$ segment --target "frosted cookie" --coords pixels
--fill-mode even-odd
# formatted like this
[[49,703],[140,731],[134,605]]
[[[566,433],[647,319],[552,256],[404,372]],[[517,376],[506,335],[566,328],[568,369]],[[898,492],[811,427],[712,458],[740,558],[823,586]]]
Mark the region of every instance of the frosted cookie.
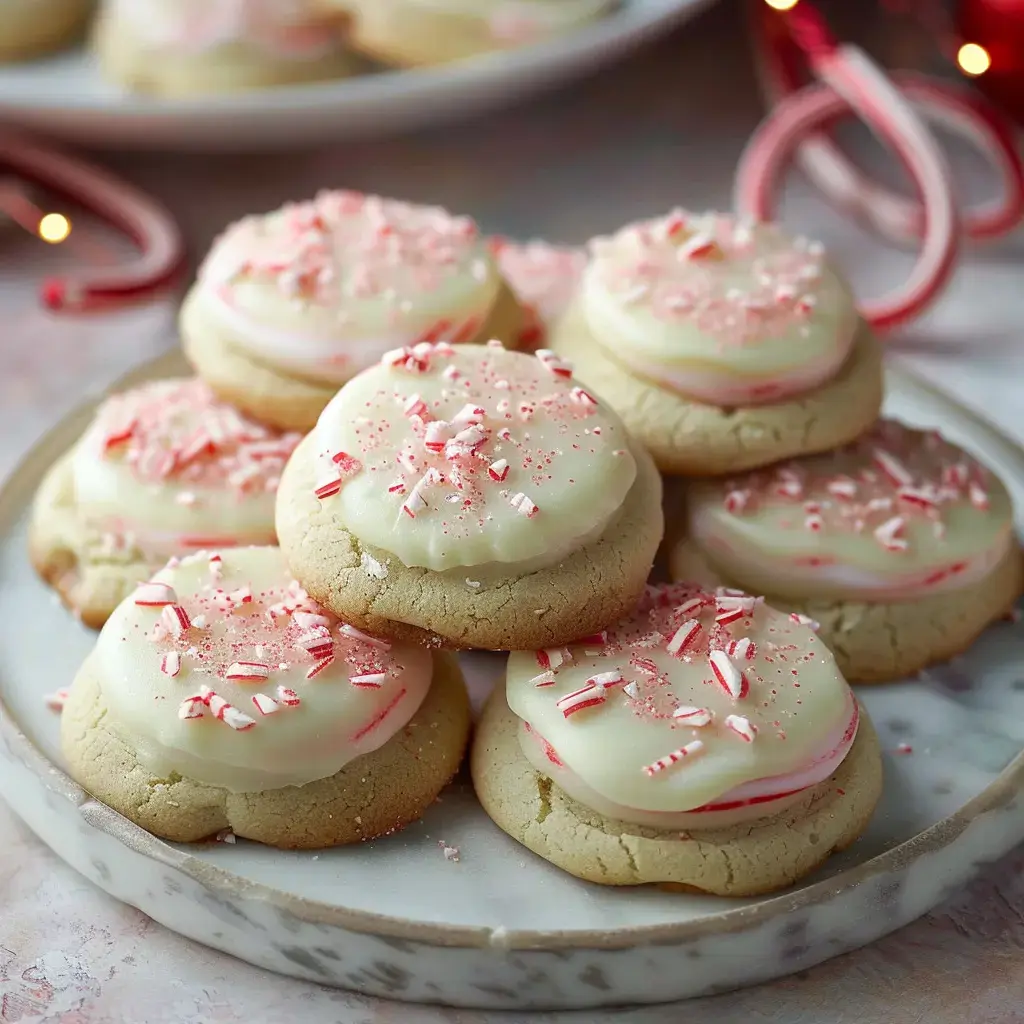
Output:
[[532,44],[570,32],[598,19],[616,6],[617,0],[321,0],[326,7],[351,11],[353,18],[352,35],[353,45],[370,56],[389,64],[412,66],[440,64]]
[[213,246],[182,309],[181,328],[186,354],[198,372],[220,395],[264,421],[283,428],[309,430],[340,385],[396,347],[430,341],[466,342],[494,337],[514,343],[520,329],[522,315],[474,221],[443,210],[349,192],[325,192],[312,201],[288,205],[266,216],[249,217],[231,226]]
[[103,74],[118,84],[135,91],[171,96],[233,91],[348,76],[362,71],[362,62],[348,48],[345,29],[348,21],[339,15],[314,11],[312,0],[105,0],[94,33],[94,44]]
[[552,332],[551,347],[575,363],[582,379],[608,397],[634,436],[648,447],[662,471],[705,476],[750,468],[795,455],[825,450],[854,439],[876,420],[882,399],[881,355],[877,343],[858,316],[850,292],[815,242],[788,238],[774,225],[750,225],[723,214],[698,215],[677,211],[668,216],[628,226],[610,237],[596,239],[574,303]]
[[277,529],[292,571],[315,598],[351,623],[379,635],[458,647],[502,649],[563,644],[620,618],[641,594],[663,531],[660,478],[648,456],[631,442],[620,421],[601,399],[575,382],[569,366],[544,349],[533,356],[504,350],[500,345],[454,347],[443,343],[396,350],[342,388],[286,467],[278,497]]
[[510,654],[506,689],[493,692],[477,730],[471,762],[474,783],[483,807],[499,826],[538,855],[580,878],[609,885],[654,883],[728,896],[754,896],[791,885],[855,839],[865,828],[881,792],[882,773],[878,740],[827,649],[809,628],[737,591],[710,592],[689,584],[650,588],[631,615],[609,630],[565,649]]
[[81,33],[93,5],[93,0],[0,0],[0,61],[13,61],[33,58],[69,44]]
[[274,504],[280,473],[301,437],[296,433],[283,434],[253,422],[215,398],[200,380],[158,381],[112,397],[102,404],[82,438],[49,470],[35,498],[30,527],[30,555],[37,570],[88,625],[99,627],[122,599],[171,556],[209,547],[275,543]]
[[500,269],[522,307],[524,322],[518,338],[517,349],[533,351],[546,345],[549,327],[564,314],[574,296],[586,262],[586,253],[578,248],[554,246],[541,241],[518,243],[496,237],[491,243]]
[[397,830],[423,813],[458,768],[470,730],[468,699],[456,660],[412,645],[389,645],[337,620],[309,598],[289,574],[278,548],[229,549],[220,555],[194,554],[145,583],[115,610],[73,683],[62,714],[62,746],[71,774],[89,792],[153,834],[178,842],[199,841],[229,827],[236,835],[283,848],[316,848],[366,840]]
[[693,548],[725,581],[765,595],[771,603],[814,619],[845,674],[853,681],[892,680],[963,651],[991,621],[1005,614],[1022,592],[1022,569],[1009,494],[995,474],[936,433],[913,430],[897,422],[884,420],[859,441],[835,452],[791,461],[728,480],[692,482],[689,492],[686,534],[675,539],[670,556],[674,576],[690,573]]

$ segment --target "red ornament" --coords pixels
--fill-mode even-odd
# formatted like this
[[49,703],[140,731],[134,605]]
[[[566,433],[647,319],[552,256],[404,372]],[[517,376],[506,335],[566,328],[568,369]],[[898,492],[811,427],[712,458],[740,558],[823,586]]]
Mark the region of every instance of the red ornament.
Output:
[[1024,0],[960,0],[956,12],[957,30],[963,43],[976,43],[986,50],[991,60],[991,66],[974,80],[979,90],[1019,122],[1024,124]]

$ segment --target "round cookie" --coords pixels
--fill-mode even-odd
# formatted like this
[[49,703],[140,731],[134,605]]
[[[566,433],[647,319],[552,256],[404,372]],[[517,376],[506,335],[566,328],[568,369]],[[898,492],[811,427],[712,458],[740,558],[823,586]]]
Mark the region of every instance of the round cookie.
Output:
[[317,600],[360,627],[385,636],[457,647],[500,649],[552,646],[592,632],[624,615],[642,591],[663,531],[660,478],[649,457],[629,439],[620,421],[601,399],[574,383],[570,367],[543,349],[535,357],[494,346],[451,346],[443,344],[398,350],[345,386],[324,412],[314,432],[299,447],[285,470],[278,496],[277,525],[280,542],[294,574]]
[[323,0],[325,6],[350,11],[353,16],[353,45],[368,55],[385,63],[403,66],[417,66],[441,64],[536,43],[574,30],[601,17],[616,5],[617,0]]
[[171,556],[206,547],[275,542],[274,497],[280,475],[301,435],[279,433],[254,422],[217,400],[202,381],[190,379],[154,382],[107,399],[80,440],[47,473],[34,500],[29,532],[30,558],[39,573],[87,625],[98,628],[121,601]]
[[263,421],[285,429],[310,430],[338,387],[397,346],[442,340],[456,343],[495,338],[514,343],[521,328],[522,314],[473,220],[443,210],[349,192],[325,192],[308,202],[290,204],[271,214],[245,219],[231,226],[214,245],[181,309],[181,329],[186,356],[217,393]]
[[362,62],[347,47],[345,28],[348,21],[339,15],[316,12],[310,0],[105,0],[94,33],[94,45],[103,74],[118,84],[135,91],[166,96],[183,96],[234,91],[351,76],[362,71]]
[[1024,578],[1009,494],[994,473],[936,433],[914,430],[892,420],[880,420],[865,437],[837,451],[787,462],[735,478],[691,482],[681,528],[669,539],[671,572],[675,578],[691,578],[695,556],[728,583],[765,594],[770,603],[807,616],[820,624],[819,636],[828,644],[847,678],[861,683],[896,679],[962,652],[991,622],[1006,614],[1021,594]]
[[493,692],[478,726],[471,756],[473,782],[484,809],[501,828],[535,853],[579,878],[608,885],[656,884],[726,896],[754,896],[789,886],[855,840],[866,827],[882,790],[879,741],[828,652],[807,627],[737,591],[708,592],[691,585],[652,587],[631,616],[603,634],[564,650],[510,654],[506,689]]
[[882,353],[866,325],[859,320],[849,290],[824,259],[820,246],[804,239],[790,240],[774,225],[749,225],[721,214],[694,215],[678,211],[662,218],[628,226],[609,238],[594,239],[591,256],[573,304],[551,333],[551,347],[575,364],[582,379],[606,395],[635,437],[647,446],[663,472],[688,475],[715,475],[758,466],[790,456],[824,450],[854,439],[875,421],[882,401]]
[[0,0],[0,62],[31,59],[69,44],[80,34],[93,7],[93,0]]
[[524,322],[515,347],[524,351],[533,351],[546,345],[549,326],[563,316],[574,296],[586,262],[586,253],[579,248],[554,246],[542,241],[518,243],[496,237],[491,243],[500,269],[522,307]]
[[161,572],[118,606],[73,683],[61,717],[62,748],[71,773],[89,792],[155,835],[174,841],[199,841],[229,827],[236,835],[283,848],[317,848],[371,839],[392,832],[420,816],[457,770],[470,730],[468,697],[455,659],[410,646],[389,645],[340,623],[313,602],[292,579],[277,548],[239,548],[215,556],[196,554]]

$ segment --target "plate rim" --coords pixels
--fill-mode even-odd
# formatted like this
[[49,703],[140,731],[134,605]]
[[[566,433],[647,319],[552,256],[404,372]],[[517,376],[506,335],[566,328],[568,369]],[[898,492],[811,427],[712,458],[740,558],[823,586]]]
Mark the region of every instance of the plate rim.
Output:
[[[329,905],[244,878],[159,839],[95,799],[43,753],[18,726],[0,691],[0,737],[19,761],[37,776],[44,787],[69,800],[89,825],[103,831],[129,851],[185,873],[199,883],[234,899],[258,899],[307,923],[337,927],[362,934],[420,942],[439,947],[484,948],[494,945],[494,928],[482,925],[444,925]],[[914,860],[952,844],[976,819],[1011,802],[1024,785],[1024,750],[1003,769],[992,783],[954,812],[901,843],[845,871],[802,888],[714,915],[715,927],[709,928],[706,918],[666,924],[626,926],[610,930],[510,930],[502,935],[501,948],[510,951],[553,951],[571,949],[624,949],[647,945],[679,944],[708,934],[727,935],[835,899],[876,875],[898,871]],[[24,513],[30,496],[52,460],[66,446],[68,434],[85,421],[105,396],[143,381],[182,372],[181,352],[172,350],[129,370],[102,392],[85,400],[65,415],[30,447],[0,485],[0,531],[7,532]],[[991,421],[905,367],[888,362],[885,373],[905,390],[948,405],[1002,450],[1024,480],[1024,447]]]
[[685,15],[695,15],[716,0],[631,0],[597,21],[587,23],[570,32],[528,46],[501,52],[499,60],[487,53],[445,65],[386,69],[378,73],[307,83],[295,83],[217,94],[211,104],[209,95],[161,98],[125,92],[106,98],[78,94],[41,101],[11,99],[0,94],[0,115],[42,117],[83,113],[125,122],[141,117],[154,118],[163,124],[186,118],[204,126],[230,115],[252,115],[261,119],[295,112],[354,111],[369,103],[392,105],[424,92],[437,99],[469,87],[479,89],[576,65],[590,54],[603,56],[618,52],[661,26],[669,27]]

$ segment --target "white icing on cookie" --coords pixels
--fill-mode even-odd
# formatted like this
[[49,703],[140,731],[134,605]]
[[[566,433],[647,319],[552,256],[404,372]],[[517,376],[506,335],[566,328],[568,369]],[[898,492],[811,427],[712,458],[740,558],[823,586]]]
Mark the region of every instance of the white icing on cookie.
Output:
[[722,214],[694,214],[677,210],[664,217],[627,226],[610,237],[594,239],[578,302],[585,321],[599,345],[640,375],[698,401],[721,406],[768,403],[813,389],[837,374],[849,354],[858,324],[853,298],[844,282],[826,262],[820,246],[804,239],[789,239],[776,225],[749,225]]
[[953,590],[976,583],[999,564],[1014,545],[1012,500],[998,478],[964,451],[932,432],[915,431],[897,422],[882,420],[868,435],[837,451],[790,461],[736,478],[695,482],[688,491],[689,535],[724,575],[746,587],[785,597],[893,601]]
[[578,248],[554,246],[541,241],[517,243],[504,239],[492,239],[492,247],[502,274],[512,289],[524,313],[525,321],[518,340],[517,349],[531,351],[543,346],[549,327],[563,315],[575,295],[587,260],[585,252]]
[[76,512],[87,525],[103,533],[127,539],[150,557],[162,557],[200,547],[274,542],[274,501],[281,470],[300,439],[297,433],[282,434],[255,423],[217,399],[200,380],[191,379],[154,382],[107,399],[75,449],[71,461]]
[[304,784],[333,775],[355,758],[382,747],[416,712],[430,687],[432,660],[426,649],[374,640],[343,624],[313,602],[291,578],[278,548],[238,548],[213,556],[199,552],[162,571],[117,608],[98,638],[94,659],[111,724],[150,770],[162,776],[173,772],[240,793]]
[[595,809],[618,818],[667,827],[709,827],[782,809],[772,798],[784,799],[832,775],[852,744],[857,728],[857,706],[829,651],[807,626],[736,591],[707,592],[688,584],[649,588],[634,615],[600,636],[584,638],[569,648],[538,652],[512,652],[507,668],[507,696],[510,708],[533,732],[523,747],[532,764],[543,772],[546,758],[569,793],[584,802],[592,792],[600,798]]
[[322,482],[316,491],[360,541],[387,550],[407,565],[439,570],[496,565],[504,575],[553,564],[601,534],[620,508],[635,479],[636,466],[623,425],[607,406],[571,378],[571,368],[545,349],[533,356],[489,346],[422,345],[397,351],[347,384],[325,409],[314,432]]
[[493,309],[502,281],[487,245],[470,218],[453,216],[441,208],[420,206],[352,192],[326,192],[309,202],[290,204],[268,215],[247,218],[231,226],[216,242],[200,270],[194,298],[183,318],[183,331],[195,333],[220,333],[235,346],[271,366],[319,382],[341,384],[396,346],[443,339],[451,342],[472,341]]
[[132,31],[145,45],[155,49],[173,49],[188,54],[202,53],[241,43],[253,46],[276,58],[290,60],[315,60],[342,49],[343,39],[337,17],[318,14],[310,0],[108,0],[112,15],[129,23]]

